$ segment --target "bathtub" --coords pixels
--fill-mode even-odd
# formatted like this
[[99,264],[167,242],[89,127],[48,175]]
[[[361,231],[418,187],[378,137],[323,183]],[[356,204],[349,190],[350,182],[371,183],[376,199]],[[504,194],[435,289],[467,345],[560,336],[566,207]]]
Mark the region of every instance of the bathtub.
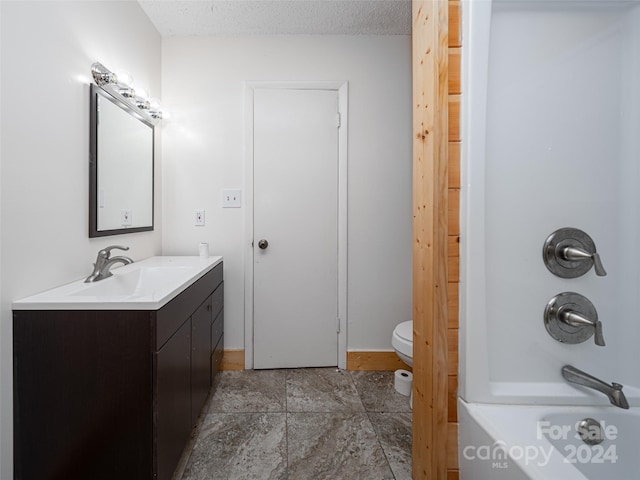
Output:
[[[460,425],[459,448],[459,462],[461,478],[477,480],[553,480],[557,479],[570,480],[598,479],[629,480],[640,477],[640,407],[623,410],[612,407],[596,407],[530,406],[471,404],[459,400],[458,408]],[[603,425],[604,440],[600,445],[588,446],[576,434],[576,423],[585,418],[593,418]]]
[[[462,480],[577,479],[640,480],[640,371],[637,367],[637,346],[640,339],[640,249],[640,161],[640,87],[640,1],[583,1],[474,0],[461,2],[463,23],[461,126],[462,131],[460,236],[459,417],[458,461]],[[560,227],[580,228],[592,235],[609,275],[601,277],[591,271],[581,277],[568,279],[553,275],[544,265],[542,251],[546,237]],[[544,325],[544,309],[551,298],[563,292],[577,292],[591,300],[603,325],[606,347],[596,345],[593,338],[578,344],[561,343],[550,336]],[[572,365],[606,382],[622,383],[631,410],[612,407],[601,393],[567,383],[560,372],[564,365]],[[600,446],[590,447],[575,437],[575,423],[589,416],[609,427],[609,437]]]

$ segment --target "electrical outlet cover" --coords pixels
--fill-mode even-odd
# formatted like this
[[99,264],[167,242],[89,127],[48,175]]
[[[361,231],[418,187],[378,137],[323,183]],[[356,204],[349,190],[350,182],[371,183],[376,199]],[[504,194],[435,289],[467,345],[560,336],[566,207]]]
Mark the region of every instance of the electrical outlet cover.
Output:
[[194,220],[194,225],[197,226],[204,226],[205,224],[205,210],[203,209],[198,209],[194,211],[195,216]]
[[131,226],[132,224],[132,211],[129,209],[125,209],[121,210],[121,225],[124,226]]

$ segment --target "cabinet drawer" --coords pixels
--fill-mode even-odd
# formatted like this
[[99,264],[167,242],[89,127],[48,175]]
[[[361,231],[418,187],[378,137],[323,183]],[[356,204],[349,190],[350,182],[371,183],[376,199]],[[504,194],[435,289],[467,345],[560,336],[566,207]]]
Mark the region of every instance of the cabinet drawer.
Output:
[[224,319],[224,311],[222,310],[215,319],[211,325],[211,345],[214,346],[218,343],[223,333]]
[[193,314],[197,307],[201,305],[222,282],[223,264],[220,263],[200,279],[186,289],[166,305],[156,312],[156,338],[155,351],[159,350],[164,343],[173,335],[182,324],[186,318],[188,318]]
[[214,319],[215,319],[219,312],[222,310],[224,298],[224,283],[221,283],[212,295],[212,315]]

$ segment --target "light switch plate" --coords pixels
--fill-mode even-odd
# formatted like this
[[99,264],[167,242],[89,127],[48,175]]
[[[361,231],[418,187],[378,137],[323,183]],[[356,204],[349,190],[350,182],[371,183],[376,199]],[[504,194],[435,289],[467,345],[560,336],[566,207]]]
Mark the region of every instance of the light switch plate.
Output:
[[241,189],[223,189],[222,192],[222,208],[241,208]]

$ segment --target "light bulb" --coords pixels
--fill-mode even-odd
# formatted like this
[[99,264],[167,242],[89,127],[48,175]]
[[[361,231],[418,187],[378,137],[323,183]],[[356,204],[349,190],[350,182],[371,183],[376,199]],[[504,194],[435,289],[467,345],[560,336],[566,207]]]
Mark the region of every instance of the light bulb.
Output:
[[137,96],[138,97],[147,100],[149,95],[146,89],[136,87],[135,89]]
[[127,87],[125,88],[121,88],[118,90],[119,94],[126,98],[135,98],[136,94],[134,90],[131,88]]
[[149,101],[144,98],[137,97],[135,100],[136,102],[136,106],[141,109],[145,110],[149,110]]
[[119,84],[122,85],[131,86],[133,83],[133,78],[131,74],[125,71],[119,71],[115,73]]

